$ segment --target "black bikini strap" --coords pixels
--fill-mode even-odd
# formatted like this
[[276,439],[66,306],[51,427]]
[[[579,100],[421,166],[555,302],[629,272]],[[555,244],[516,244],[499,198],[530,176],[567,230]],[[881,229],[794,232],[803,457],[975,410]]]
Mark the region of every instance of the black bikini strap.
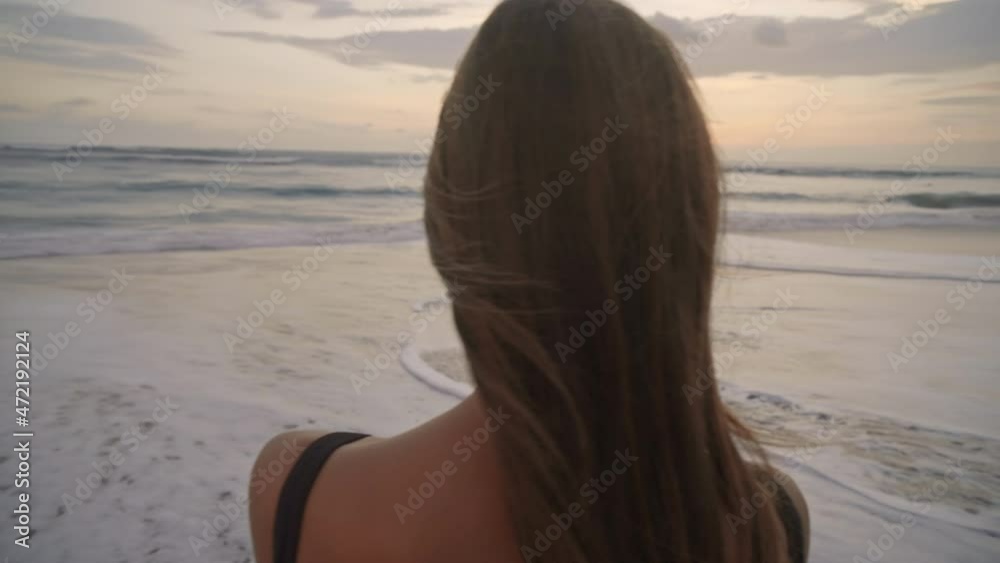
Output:
[[800,514],[783,484],[778,483],[778,498],[777,508],[781,519],[785,527],[789,556],[791,563],[805,563],[804,545],[805,535]]
[[337,448],[368,436],[364,434],[339,432],[326,435],[316,440],[307,447],[290,471],[281,491],[275,515],[273,545],[273,563],[296,563],[299,542],[306,503],[314,482],[323,466]]

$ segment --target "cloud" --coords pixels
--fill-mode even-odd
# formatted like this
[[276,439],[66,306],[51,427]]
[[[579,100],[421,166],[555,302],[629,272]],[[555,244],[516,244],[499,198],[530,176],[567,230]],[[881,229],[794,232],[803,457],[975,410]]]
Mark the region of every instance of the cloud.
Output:
[[282,18],[282,13],[276,8],[277,0],[188,0],[189,2],[200,4],[212,11],[221,19],[227,17],[232,13],[249,13],[266,20],[276,20]]
[[754,42],[760,45],[772,47],[782,47],[788,44],[787,36],[784,24],[780,20],[774,19],[764,19],[756,24],[752,31],[752,35]]
[[82,97],[77,97],[53,104],[52,105],[53,108],[62,109],[76,108],[94,105],[97,103],[93,99]]
[[313,17],[322,18],[337,18],[361,15],[364,13],[355,8],[351,2],[338,0],[297,0],[299,3],[313,5],[316,9]]
[[251,8],[256,16],[263,19],[270,20],[281,19],[281,14],[272,4],[271,0],[249,0],[248,4]]
[[179,52],[153,35],[134,25],[108,19],[77,16],[63,10],[48,18],[43,26],[35,27],[31,18],[41,10],[38,6],[25,4],[0,4],[0,32],[7,40],[8,48],[0,52],[0,56],[33,61],[68,68],[74,71],[107,71],[115,73],[142,73],[150,63],[146,57],[172,56]]
[[[299,3],[315,6],[316,10],[312,17],[326,19],[348,17],[371,16],[373,12],[357,9],[349,0],[294,0]],[[427,17],[448,14],[450,6],[438,4],[424,7],[402,8],[386,11],[393,17]]]
[[218,94],[210,90],[202,89],[190,89],[186,88],[162,86],[156,89],[157,96],[196,96],[200,95],[205,96],[213,96]]
[[[987,93],[1000,91],[1000,81],[986,81],[961,84],[950,83],[946,86],[937,88],[923,92],[924,95],[928,96],[927,100],[942,99],[946,99],[955,97],[976,96],[981,96],[980,92],[986,91]],[[932,102],[923,102],[926,103],[934,103]]]
[[18,104],[10,103],[0,103],[0,113],[26,113],[29,111],[25,107]]
[[436,4],[420,7],[399,8],[395,9],[384,8],[380,10],[366,10],[358,9],[350,0],[242,0],[237,6],[233,0],[228,0],[233,10],[242,10],[247,9],[259,18],[270,20],[282,18],[282,11],[278,5],[292,2],[314,7],[313,18],[322,19],[331,19],[351,17],[369,17],[377,13],[388,13],[393,17],[408,18],[438,16],[451,12],[452,5],[446,4]]
[[47,108],[47,113],[60,119],[68,119],[70,116],[84,113],[86,108],[97,105],[96,101],[92,99],[84,97],[75,97],[69,99],[49,104]]
[[437,74],[423,74],[419,75],[413,75],[410,77],[413,82],[420,83],[438,82],[439,83],[447,83],[451,82],[453,78],[451,75]]
[[[661,13],[654,14],[648,21],[670,36],[697,76],[718,76],[740,73],[798,76],[866,76],[890,74],[921,75],[975,68],[1000,63],[1000,37],[993,27],[1000,18],[1000,3],[995,0],[961,0],[952,3],[932,5],[915,14],[889,33],[870,23],[871,14],[882,13],[894,4],[872,2],[865,14],[842,18],[802,18],[786,21],[766,17],[734,15],[728,17],[697,20],[673,18]],[[437,69],[453,69],[477,29],[469,28],[384,31],[367,38],[348,36],[329,39],[253,32],[223,32],[218,35],[260,42],[280,43],[319,53],[353,66],[373,66],[398,63]],[[345,56],[342,49],[371,42],[352,56]]]
[[27,59],[47,64],[78,70],[105,71],[134,74],[144,73],[151,62],[146,59],[122,53],[113,49],[92,49],[72,46],[59,43],[32,42],[21,47],[20,53],[15,56],[19,59]]
[[896,85],[909,84],[924,84],[937,82],[937,78],[932,76],[908,76],[893,80],[892,84]]
[[932,105],[976,106],[981,105],[993,105],[1000,104],[1000,96],[953,96],[949,97],[933,98],[921,100],[923,104]]
[[231,107],[214,104],[199,104],[195,109],[206,114],[217,115],[243,116],[266,120],[273,115],[273,110],[267,109],[236,109]]
[[950,89],[947,91],[957,91],[980,90],[988,90],[992,91],[996,90],[1000,90],[1000,81],[990,81],[986,82],[981,82],[959,86]]
[[261,32],[216,32],[221,36],[268,43],[279,43],[315,52],[352,66],[375,66],[392,63],[403,64],[436,69],[453,69],[460,55],[471,41],[476,29],[471,27],[446,30],[430,29],[392,32],[386,31],[367,37],[346,36],[329,39],[303,37],[299,36],[270,34]]
[[[678,20],[659,13],[650,21],[669,35],[686,58],[696,75],[714,76],[745,72],[766,72],[779,75],[862,76],[889,74],[928,74],[980,67],[1000,62],[1000,38],[994,30],[994,22],[1000,20],[1000,3],[993,0],[963,0],[928,7],[891,30],[870,24],[866,14],[841,19],[827,18],[798,18],[776,25],[773,19],[750,16],[735,16],[709,41],[698,42],[698,34],[704,31],[707,21]],[[773,45],[780,42],[783,48],[774,50]]]
[[0,31],[18,34],[30,42],[38,40],[59,40],[69,42],[124,47],[151,54],[170,54],[176,50],[161,42],[157,37],[134,25],[108,19],[79,16],[62,11],[49,18],[46,24],[37,30],[37,35],[32,34],[31,28],[24,24],[25,19],[30,21],[33,15],[40,11],[39,6],[27,4],[0,4]]

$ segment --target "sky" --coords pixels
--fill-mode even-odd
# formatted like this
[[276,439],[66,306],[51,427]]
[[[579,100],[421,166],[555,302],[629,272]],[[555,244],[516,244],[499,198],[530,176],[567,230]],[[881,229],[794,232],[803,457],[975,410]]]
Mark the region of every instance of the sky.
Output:
[[[267,147],[277,149],[409,152],[432,133],[440,103],[466,45],[496,2],[461,0],[0,0],[0,143],[73,145],[109,119],[115,129],[102,134],[101,144],[233,149],[271,124],[275,112],[295,116]],[[774,161],[826,164],[901,164],[933,143],[943,128],[959,139],[942,161],[953,166],[1000,166],[1000,8],[1000,0],[633,0],[625,2],[672,39],[695,76],[712,132],[724,158],[737,161],[771,142],[781,148]]]

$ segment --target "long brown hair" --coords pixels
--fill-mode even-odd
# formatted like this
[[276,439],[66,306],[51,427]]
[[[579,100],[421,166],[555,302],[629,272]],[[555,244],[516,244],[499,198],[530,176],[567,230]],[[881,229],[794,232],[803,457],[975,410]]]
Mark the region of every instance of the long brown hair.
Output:
[[709,320],[720,206],[719,171],[707,127],[688,73],[667,38],[631,10],[611,0],[506,0],[486,19],[460,65],[441,112],[437,139],[427,167],[425,220],[433,262],[444,279],[461,288],[454,302],[455,321],[480,393],[487,405],[503,406],[512,416],[497,438],[508,482],[509,509],[525,559],[566,562],[786,562],[785,536],[772,503],[766,503],[738,525],[731,519],[757,490],[754,472],[739,451],[760,453],[751,436],[726,410],[715,387],[697,379],[713,373]]

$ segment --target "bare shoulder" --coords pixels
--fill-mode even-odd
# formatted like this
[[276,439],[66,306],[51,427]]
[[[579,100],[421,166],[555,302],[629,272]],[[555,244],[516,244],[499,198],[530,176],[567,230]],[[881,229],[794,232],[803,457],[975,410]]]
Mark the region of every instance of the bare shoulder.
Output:
[[[273,563],[273,534],[276,512],[280,496],[288,476],[306,448],[328,432],[318,431],[297,431],[279,434],[265,444],[254,463],[249,484],[249,507],[250,527],[254,545],[255,556],[258,563]],[[325,554],[325,539],[338,529],[336,520],[337,506],[325,501],[332,496],[345,495],[355,487],[338,485],[330,474],[333,470],[333,464],[327,463],[316,478],[305,509],[298,561],[303,562],[313,561],[313,554]],[[354,444],[344,446],[335,453],[337,473],[351,470],[350,450]],[[330,530],[313,530],[317,522],[321,522]]]
[[272,563],[274,519],[279,497],[289,472],[298,460],[303,450],[324,433],[318,432],[290,432],[277,435],[266,443],[258,455],[251,472],[249,487],[249,514],[256,561],[260,563]]
[[[407,560],[438,561],[456,559],[487,562],[515,560],[521,556],[509,517],[502,470],[494,441],[487,439],[493,428],[480,417],[492,416],[468,400],[425,423],[396,436],[357,440],[338,448],[321,467],[306,498],[296,563],[315,563],[335,561],[362,561],[372,563]],[[285,480],[306,449],[325,434],[321,432],[291,432],[274,437],[262,450],[254,466],[250,487],[250,520],[257,562],[273,563],[275,517]],[[476,438],[486,432],[486,441]]]

